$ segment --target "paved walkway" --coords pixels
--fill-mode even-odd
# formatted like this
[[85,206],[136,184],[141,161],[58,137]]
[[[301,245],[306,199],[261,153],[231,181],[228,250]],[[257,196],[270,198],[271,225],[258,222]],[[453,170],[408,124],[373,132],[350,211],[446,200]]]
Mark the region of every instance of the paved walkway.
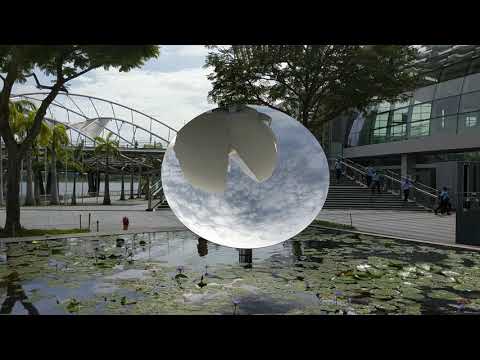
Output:
[[455,213],[449,216],[445,215],[435,215],[429,212],[392,211],[360,210],[322,210],[317,217],[317,219],[350,225],[350,213],[353,226],[362,231],[414,239],[423,240],[440,243],[451,244],[455,244]]
[[[130,221],[129,232],[154,231],[161,231],[165,229],[187,229],[169,209],[147,212],[147,201],[140,199],[122,201],[114,200],[110,206],[97,205],[93,198],[84,204],[75,206],[54,206],[22,207],[21,212],[22,225],[27,228],[80,228],[80,215],[82,216],[82,228],[88,227],[88,214],[91,213],[91,230],[96,232],[96,222],[99,221],[99,232],[104,233],[117,233],[122,232],[122,217],[127,215]],[[455,215],[445,216],[436,216],[432,213],[426,212],[358,210],[322,210],[317,219],[350,225],[350,213],[353,226],[361,231],[448,244],[455,244]],[[0,226],[5,223],[5,208],[0,208]]]
[[[125,215],[129,218],[129,231],[159,231],[165,228],[180,228],[185,229],[185,227],[170,210],[161,210],[153,212],[145,211],[148,203],[144,200],[136,200],[122,201],[120,206],[116,200],[113,205],[105,206],[93,204],[72,206],[59,206],[25,207],[21,207],[21,224],[26,228],[80,228],[80,214],[82,219],[82,228],[88,227],[88,214],[91,213],[91,230],[96,232],[96,221],[99,220],[99,231],[103,233],[108,232],[117,232],[122,230],[122,220]],[[3,227],[5,220],[5,208],[0,208],[0,223]]]

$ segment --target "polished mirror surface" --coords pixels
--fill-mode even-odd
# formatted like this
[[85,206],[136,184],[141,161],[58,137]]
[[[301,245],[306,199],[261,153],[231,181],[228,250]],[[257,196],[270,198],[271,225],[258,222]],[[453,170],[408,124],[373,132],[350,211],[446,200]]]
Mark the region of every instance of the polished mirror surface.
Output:
[[[268,125],[275,137],[276,164],[272,174],[266,180],[259,182],[248,169],[248,165],[239,153],[229,152],[224,191],[216,192],[207,191],[191,184],[183,172],[175,151],[175,139],[171,142],[166,152],[162,166],[162,182],[165,195],[171,209],[185,226],[201,237],[221,245],[238,248],[256,248],[269,246],[288,240],[306,228],[316,217],[324,204],[328,192],[329,178],[328,163],[322,148],[313,135],[296,120],[279,111],[264,106],[248,106],[248,111],[254,110],[270,119]],[[208,118],[200,116],[191,121],[203,121],[205,130],[198,134],[204,137],[203,141],[197,137],[196,144],[208,144],[209,137],[217,135],[215,131],[208,132],[209,125]],[[246,143],[250,141],[248,133],[242,133]],[[229,116],[226,110],[225,119]],[[237,143],[242,139],[236,138]]]

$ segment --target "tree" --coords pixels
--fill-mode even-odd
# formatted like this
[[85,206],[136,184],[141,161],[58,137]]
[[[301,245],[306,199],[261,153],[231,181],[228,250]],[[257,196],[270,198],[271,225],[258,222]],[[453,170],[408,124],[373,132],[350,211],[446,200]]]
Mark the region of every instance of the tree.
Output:
[[[0,45],[0,78],[4,82],[0,94],[0,134],[4,140],[8,155],[7,172],[7,195],[6,218],[4,232],[8,235],[21,228],[20,219],[19,189],[20,183],[20,163],[40,131],[42,121],[46,113],[47,109],[60,91],[67,91],[68,82],[93,70],[102,67],[106,70],[112,67],[117,68],[121,71],[128,71],[144,64],[146,60],[158,56],[159,50],[157,46],[146,45],[138,46],[106,46],[66,45],[52,46],[38,45],[32,46]],[[39,106],[34,118],[32,127],[28,130],[25,139],[20,143],[16,140],[9,123],[10,115],[10,97],[14,84],[24,82],[29,76],[33,76],[39,88],[48,90],[48,93]],[[41,72],[54,78],[52,86],[41,85],[38,81],[35,72]]]
[[[10,125],[16,140],[22,142],[28,134],[28,130],[33,126],[33,122],[36,114],[36,108],[35,104],[27,100],[22,100],[10,103]],[[26,192],[25,205],[35,205],[36,200],[33,193],[34,173],[32,163],[32,156],[38,153],[38,147],[45,146],[48,144],[51,133],[50,129],[46,122],[42,121],[39,134],[32,144],[30,148],[26,150],[25,158],[26,160],[26,170],[27,174],[26,181]]]
[[349,45],[256,45],[252,46],[233,46],[227,47],[209,46],[210,50],[204,67],[213,67],[213,72],[208,75],[208,79],[212,81],[213,88],[209,93],[209,99],[223,106],[234,103],[248,103],[268,106],[284,112],[294,117],[312,131],[330,120],[355,110],[362,111],[373,104],[385,101],[401,100],[405,97],[404,93],[414,88],[417,81],[417,75],[409,65],[416,59],[417,50],[409,46],[375,45],[371,46]]
[[60,159],[65,159],[66,153],[63,148],[69,143],[69,139],[67,133],[67,131],[64,125],[59,123],[55,123],[51,131],[52,133],[50,140],[49,146],[51,158],[51,184],[50,188],[51,198],[50,205],[58,205],[59,203],[58,185],[57,168],[57,163],[58,159],[57,155],[60,155]]
[[76,198],[76,184],[77,174],[80,173],[80,174],[84,172],[86,168],[82,160],[82,155],[84,144],[83,140],[75,147],[74,151],[69,153],[70,157],[70,161],[71,167],[74,171],[73,180],[73,187],[72,194],[71,205],[77,205]]
[[105,156],[106,164],[105,170],[104,191],[104,196],[103,205],[111,205],[109,190],[109,159],[112,157],[117,157],[119,154],[119,142],[111,139],[113,133],[109,133],[105,139],[101,137],[96,137],[95,139],[96,143],[95,152],[96,155],[101,155]]

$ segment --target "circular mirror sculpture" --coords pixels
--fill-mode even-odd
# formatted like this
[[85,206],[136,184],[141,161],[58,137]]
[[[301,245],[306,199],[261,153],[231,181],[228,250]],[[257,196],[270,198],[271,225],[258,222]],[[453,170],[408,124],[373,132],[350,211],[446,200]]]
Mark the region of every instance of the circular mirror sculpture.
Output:
[[250,105],[227,110],[217,109],[203,113],[185,125],[168,147],[162,165],[162,183],[165,196],[173,212],[186,227],[201,237],[217,244],[237,248],[251,249],[269,246],[288,240],[303,230],[316,218],[326,199],[329,183],[329,171],[327,159],[318,141],[302,124],[282,112],[267,107]]

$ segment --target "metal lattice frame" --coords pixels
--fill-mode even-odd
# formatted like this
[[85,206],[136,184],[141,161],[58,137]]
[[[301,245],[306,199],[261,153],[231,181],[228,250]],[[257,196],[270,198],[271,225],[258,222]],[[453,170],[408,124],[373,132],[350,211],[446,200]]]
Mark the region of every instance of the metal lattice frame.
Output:
[[[108,100],[92,96],[78,94],[60,93],[47,109],[46,120],[52,123],[63,123],[67,128],[71,144],[75,146],[82,140],[86,146],[95,146],[95,137],[77,126],[82,123],[91,122],[86,127],[92,125],[97,127],[97,133],[100,128],[102,133],[96,135],[106,135],[105,133],[112,133],[118,142],[121,148],[143,147],[148,148],[160,146],[164,148],[168,145],[177,132],[177,130],[165,123],[151,116],[127,106]],[[25,99],[38,104],[47,96],[47,92],[15,94],[11,96],[11,100]],[[106,125],[98,125],[102,122]]]

